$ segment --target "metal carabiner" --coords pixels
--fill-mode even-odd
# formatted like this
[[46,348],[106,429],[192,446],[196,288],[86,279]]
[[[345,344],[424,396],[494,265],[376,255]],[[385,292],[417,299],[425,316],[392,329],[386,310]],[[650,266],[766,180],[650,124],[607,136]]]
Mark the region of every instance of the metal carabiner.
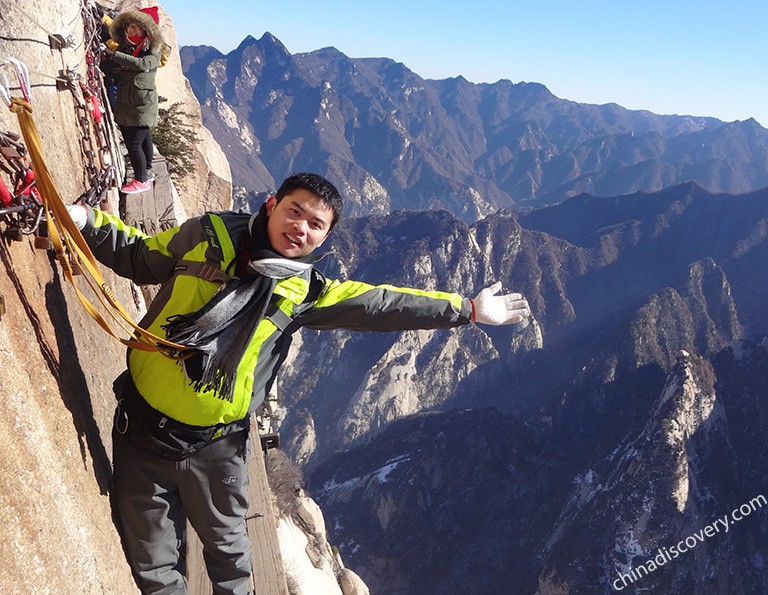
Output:
[[[24,63],[17,59],[12,57],[6,57],[0,60],[0,65],[7,64],[11,65],[14,69],[16,73],[23,99],[30,104],[31,100],[31,87],[28,69]],[[4,102],[10,108],[10,93],[7,78],[3,74],[4,85],[0,86],[2,89],[0,93]]]
[[26,102],[31,102],[31,86],[29,74],[29,71],[25,64],[16,58],[6,57],[5,59],[13,65],[16,71],[23,98]]

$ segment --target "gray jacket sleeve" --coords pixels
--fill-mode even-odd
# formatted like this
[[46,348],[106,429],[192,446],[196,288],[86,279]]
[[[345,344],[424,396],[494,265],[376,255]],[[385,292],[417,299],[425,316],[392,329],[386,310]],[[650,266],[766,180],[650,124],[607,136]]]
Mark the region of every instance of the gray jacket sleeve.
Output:
[[130,226],[117,217],[88,206],[88,216],[86,225],[82,232],[85,239],[97,260],[121,276],[128,278],[141,285],[162,283],[173,276],[176,262],[198,245],[206,241],[204,232],[196,219],[190,219],[180,227],[161,232],[153,236],[148,236],[138,229]]
[[341,328],[362,331],[388,331],[451,328],[471,322],[472,308],[470,300],[455,293],[422,290],[384,285],[375,286],[353,281],[329,281],[324,292],[311,308],[297,317],[296,323],[314,329],[328,329]]

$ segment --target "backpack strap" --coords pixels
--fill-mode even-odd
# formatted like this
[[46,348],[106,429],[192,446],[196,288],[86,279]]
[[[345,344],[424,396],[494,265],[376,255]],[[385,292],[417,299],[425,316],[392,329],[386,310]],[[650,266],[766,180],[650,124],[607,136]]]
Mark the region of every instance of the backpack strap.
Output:
[[299,325],[295,323],[295,319],[279,308],[276,302],[272,302],[268,307],[264,317],[274,324],[283,334],[290,335],[294,333],[298,328]]
[[311,272],[309,291],[301,304],[294,304],[294,312],[292,316],[287,314],[277,306],[274,302],[269,305],[265,315],[283,334],[290,335],[294,333],[300,326],[295,320],[301,313],[311,306],[319,298],[325,287],[326,283],[326,279],[324,275],[317,270],[313,268]]
[[233,278],[207,262],[202,262],[187,260],[178,260],[174,268],[174,275],[181,275],[179,274],[194,276],[201,279],[213,282],[225,283]]

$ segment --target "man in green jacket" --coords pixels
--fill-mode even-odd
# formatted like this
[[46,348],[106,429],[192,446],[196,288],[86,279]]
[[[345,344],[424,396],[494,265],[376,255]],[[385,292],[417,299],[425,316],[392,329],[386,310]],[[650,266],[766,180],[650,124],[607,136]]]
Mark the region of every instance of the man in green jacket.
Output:
[[326,279],[312,264],[318,261],[314,251],[323,244],[342,213],[342,202],[336,187],[319,175],[301,172],[287,178],[255,215],[236,212],[208,213],[151,237],[107,214],[89,207],[70,207],[70,211],[99,261],[139,284],[162,284],[140,326],[190,348],[193,355],[181,361],[153,351],[128,350],[128,370],[114,383],[118,404],[113,432],[114,502],[133,575],[144,593],[186,593],[186,585],[179,553],[185,515],[201,538],[208,572],[216,593],[248,594],[251,571],[250,546],[243,521],[248,507],[246,457],[249,416],[264,400],[288,351],[291,333],[299,327],[372,331],[450,328],[473,322],[497,325],[518,323],[530,314],[526,300],[519,294],[497,295],[501,284],[484,289],[472,301],[457,294]]

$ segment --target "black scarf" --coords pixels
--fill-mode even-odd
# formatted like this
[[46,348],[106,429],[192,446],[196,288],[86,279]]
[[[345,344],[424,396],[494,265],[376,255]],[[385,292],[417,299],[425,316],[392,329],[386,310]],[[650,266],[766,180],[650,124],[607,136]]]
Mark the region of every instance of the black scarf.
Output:
[[169,317],[165,329],[169,340],[197,350],[202,357],[202,374],[192,383],[196,391],[213,390],[218,397],[232,402],[237,369],[258,326],[265,314],[278,280],[298,274],[309,269],[318,258],[311,255],[294,259],[285,258],[273,250],[268,240],[266,206],[262,205],[260,211],[250,222],[251,248],[247,274],[242,277],[235,277],[220,288],[210,301],[197,311]]

